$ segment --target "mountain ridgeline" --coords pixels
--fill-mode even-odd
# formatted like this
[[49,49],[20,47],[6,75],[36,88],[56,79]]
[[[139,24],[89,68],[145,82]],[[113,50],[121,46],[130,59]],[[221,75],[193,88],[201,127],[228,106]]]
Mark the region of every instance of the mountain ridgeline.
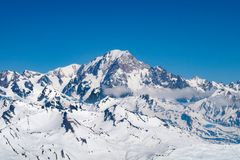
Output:
[[[240,82],[226,84],[210,81],[196,77],[192,79],[186,79],[168,72],[159,66],[153,67],[137,60],[129,51],[113,50],[97,58],[87,64],[74,64],[53,70],[45,74],[33,71],[25,70],[22,74],[12,71],[6,71],[0,72],[0,134],[3,138],[0,143],[9,148],[4,154],[20,159],[39,159],[43,158],[54,159],[76,159],[80,151],[74,148],[82,148],[81,153],[87,157],[92,156],[92,159],[100,153],[96,152],[101,148],[102,152],[107,153],[113,158],[118,149],[111,146],[110,140],[120,136],[135,137],[131,140],[135,144],[149,145],[143,144],[143,138],[151,137],[151,157],[166,156],[182,145],[176,142],[160,143],[162,132],[178,137],[182,137],[190,141],[212,144],[240,144]],[[57,141],[58,137],[72,140],[67,143]],[[41,152],[31,150],[29,146],[40,147]],[[166,146],[160,154],[155,148]],[[32,138],[41,139],[41,142],[35,141],[27,142]],[[149,157],[150,152],[142,152],[143,156]],[[133,155],[126,151],[128,155],[121,155],[125,157]],[[127,133],[120,135],[124,128]],[[98,146],[94,146],[93,140]],[[155,129],[159,130],[156,135]],[[117,140],[111,143],[118,143]],[[5,150],[0,147],[0,151]],[[68,146],[72,144],[73,148]],[[140,150],[135,152],[139,154]]]

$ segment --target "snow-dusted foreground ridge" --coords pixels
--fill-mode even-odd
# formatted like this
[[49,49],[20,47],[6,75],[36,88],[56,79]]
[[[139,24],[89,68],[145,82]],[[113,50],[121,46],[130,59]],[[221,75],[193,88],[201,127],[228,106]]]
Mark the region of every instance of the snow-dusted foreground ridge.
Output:
[[7,160],[76,160],[87,159],[96,160],[100,159],[113,160],[146,160],[150,159],[169,160],[179,159],[184,160],[231,160],[240,159],[240,108],[240,82],[227,84],[212,82],[197,77],[188,80],[168,72],[160,67],[152,67],[137,60],[127,51],[113,50],[85,65],[74,64],[66,67],[56,69],[45,74],[26,70],[21,74],[10,71],[0,72],[0,159]]

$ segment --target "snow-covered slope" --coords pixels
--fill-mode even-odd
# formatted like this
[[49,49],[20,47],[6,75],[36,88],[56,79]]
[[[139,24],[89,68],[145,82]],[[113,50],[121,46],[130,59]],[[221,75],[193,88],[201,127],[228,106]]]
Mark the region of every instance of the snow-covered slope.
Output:
[[[53,70],[45,74],[26,70],[21,74],[11,71],[0,72],[0,159],[9,160],[19,160],[34,159],[39,160],[48,159],[52,160],[105,159],[205,159],[237,159],[240,148],[240,129],[240,97],[239,82],[227,84],[213,82],[197,77],[188,80],[168,72],[159,66],[152,67],[139,61],[128,51],[112,50],[88,63],[81,65],[75,64]],[[206,152],[207,148],[211,152]]]

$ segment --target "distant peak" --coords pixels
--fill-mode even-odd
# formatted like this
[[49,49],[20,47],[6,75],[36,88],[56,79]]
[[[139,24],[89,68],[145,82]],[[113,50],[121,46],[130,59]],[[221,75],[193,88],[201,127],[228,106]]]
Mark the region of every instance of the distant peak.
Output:
[[160,66],[156,66],[155,68],[159,71],[161,72],[166,70]]
[[77,64],[73,64],[63,67],[56,68],[55,70],[51,71],[48,72],[48,75],[54,75],[64,77],[70,77],[74,76],[77,72],[81,65]]
[[206,79],[202,78],[198,76],[196,76],[191,79],[189,80],[192,81],[193,81],[199,84],[210,83],[214,81],[210,81]]
[[192,78],[192,80],[201,81],[205,81],[205,79],[198,77],[200,76],[196,76]]
[[23,74],[27,73],[25,74],[41,74],[41,73],[34,71],[28,70],[24,70],[23,73]]
[[132,56],[130,52],[127,50],[123,50],[116,49],[112,50],[106,53],[104,56],[105,57],[112,59],[116,59],[123,56]]
[[111,50],[107,53],[114,54],[128,54],[129,56],[130,52],[128,50],[124,50],[114,49],[112,50]]
[[8,75],[20,75],[18,72],[9,70],[5,70],[1,72],[1,74]]
[[[54,71],[65,70],[77,69],[76,70],[80,67],[80,64],[72,64],[67,66],[61,67],[57,67],[59,68],[54,69]],[[51,71],[50,70],[50,72],[51,72]]]
[[7,70],[3,70],[2,73],[11,74],[17,73],[15,71]]
[[24,76],[30,78],[32,77],[41,75],[41,73],[29,70],[24,70],[22,74]]

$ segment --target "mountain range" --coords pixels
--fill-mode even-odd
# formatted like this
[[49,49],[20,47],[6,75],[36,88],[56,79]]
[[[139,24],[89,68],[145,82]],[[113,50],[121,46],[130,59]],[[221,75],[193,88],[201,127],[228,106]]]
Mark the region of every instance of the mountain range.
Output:
[[176,159],[238,159],[240,137],[240,82],[225,84],[195,77],[191,79],[186,79],[179,75],[172,74],[160,66],[153,67],[138,60],[128,51],[112,50],[101,56],[96,58],[87,64],[74,64],[44,73],[26,70],[22,73],[7,70],[0,73],[0,159],[9,160],[25,160],[29,159],[42,160],[117,159],[137,160],[144,159],[161,159],[165,160]]

